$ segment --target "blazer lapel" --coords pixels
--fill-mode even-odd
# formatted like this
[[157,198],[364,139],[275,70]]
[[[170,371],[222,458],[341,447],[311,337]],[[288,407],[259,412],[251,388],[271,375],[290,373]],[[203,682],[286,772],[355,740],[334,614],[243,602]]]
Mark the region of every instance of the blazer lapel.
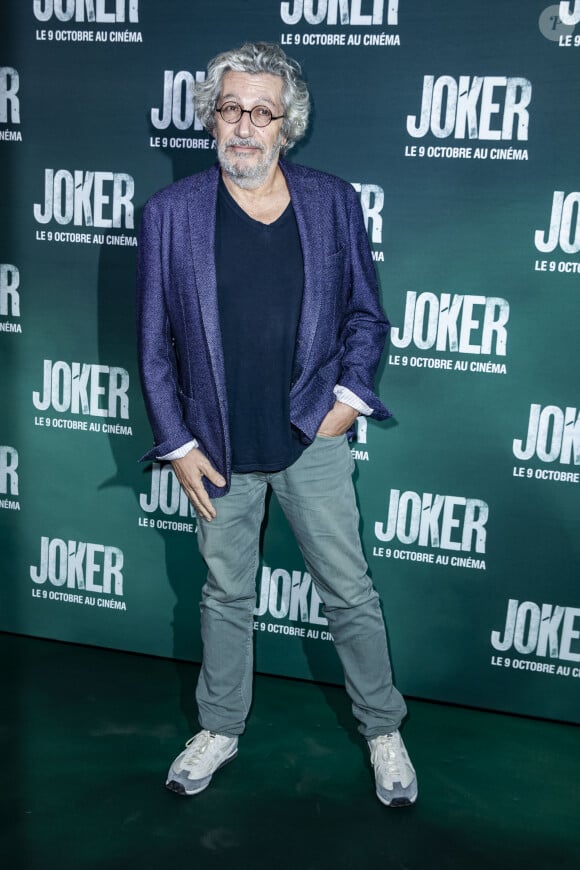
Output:
[[188,201],[188,213],[193,270],[201,314],[202,323],[206,336],[210,358],[221,409],[225,407],[226,398],[225,373],[219,317],[215,260],[215,221],[219,175],[218,167],[214,167],[201,176],[193,176],[193,185]]
[[[219,170],[217,166],[207,172],[192,178],[192,188],[188,201],[188,213],[193,270],[197,289],[203,327],[205,332],[222,414],[226,413],[225,371],[219,317],[215,260],[215,223]],[[295,166],[283,160],[279,163],[288,184],[299,232],[304,260],[304,284],[302,308],[298,329],[294,366],[297,377],[291,392],[298,388],[312,350],[321,309],[321,282],[316,279],[324,260],[322,229],[321,201],[318,182],[304,167]]]
[[322,232],[321,208],[318,181],[302,167],[296,167],[282,160],[280,166],[285,176],[291,197],[300,236],[304,265],[304,282],[303,299],[298,331],[294,362],[294,367],[298,377],[294,384],[292,392],[298,387],[312,349],[321,309],[321,282],[317,280],[324,256]]

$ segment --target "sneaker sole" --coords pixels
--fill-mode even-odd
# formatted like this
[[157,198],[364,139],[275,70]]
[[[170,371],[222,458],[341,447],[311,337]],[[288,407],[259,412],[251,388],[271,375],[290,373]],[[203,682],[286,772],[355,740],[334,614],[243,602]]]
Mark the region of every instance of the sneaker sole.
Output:
[[187,789],[183,783],[175,779],[168,779],[165,784],[165,787],[172,792],[181,796],[193,796],[200,793],[210,785],[213,775],[231,761],[234,760],[237,755],[237,749],[233,754],[227,757],[219,766],[214,773],[207,778],[207,781],[202,781],[204,784],[199,787],[191,789]]
[[412,806],[415,804],[418,794],[416,793],[410,797],[396,797],[388,801],[381,796],[377,791],[376,793],[378,800],[384,805],[391,808],[396,808]]

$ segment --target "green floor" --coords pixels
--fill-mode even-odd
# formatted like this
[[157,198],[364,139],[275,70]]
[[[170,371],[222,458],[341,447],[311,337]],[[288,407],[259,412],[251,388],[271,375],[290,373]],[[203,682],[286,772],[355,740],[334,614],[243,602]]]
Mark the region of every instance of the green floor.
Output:
[[419,802],[411,809],[386,809],[375,799],[366,747],[358,737],[343,690],[269,677],[256,678],[254,707],[238,758],[217,775],[209,789],[198,797],[180,798],[162,787],[167,765],[196,726],[192,697],[197,671],[194,665],[0,634],[3,711],[1,728],[2,778],[0,817],[0,850],[3,868],[127,868],[217,868],[297,868],[373,868],[412,870],[432,868],[533,868],[580,868],[580,732],[577,727],[412,701],[404,735],[419,775]]

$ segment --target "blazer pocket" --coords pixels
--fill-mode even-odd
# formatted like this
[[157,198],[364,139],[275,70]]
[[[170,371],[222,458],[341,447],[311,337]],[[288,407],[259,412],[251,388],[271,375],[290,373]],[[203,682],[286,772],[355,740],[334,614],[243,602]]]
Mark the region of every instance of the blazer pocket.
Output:
[[345,254],[345,247],[340,247],[325,256],[325,261],[328,265],[332,265],[339,264],[344,260]]
[[182,390],[178,390],[179,400],[183,409],[185,423],[190,427],[197,421],[198,415],[197,401],[185,394]]

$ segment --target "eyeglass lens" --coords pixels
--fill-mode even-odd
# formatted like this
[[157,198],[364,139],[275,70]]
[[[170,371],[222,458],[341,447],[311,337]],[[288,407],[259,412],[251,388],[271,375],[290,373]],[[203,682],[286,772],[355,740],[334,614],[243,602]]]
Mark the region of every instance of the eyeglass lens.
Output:
[[237,102],[227,102],[217,109],[224,121],[232,124],[238,122],[244,113],[248,113],[253,124],[259,127],[267,126],[273,119],[272,113],[268,107],[259,105],[254,107],[250,110],[244,110]]

